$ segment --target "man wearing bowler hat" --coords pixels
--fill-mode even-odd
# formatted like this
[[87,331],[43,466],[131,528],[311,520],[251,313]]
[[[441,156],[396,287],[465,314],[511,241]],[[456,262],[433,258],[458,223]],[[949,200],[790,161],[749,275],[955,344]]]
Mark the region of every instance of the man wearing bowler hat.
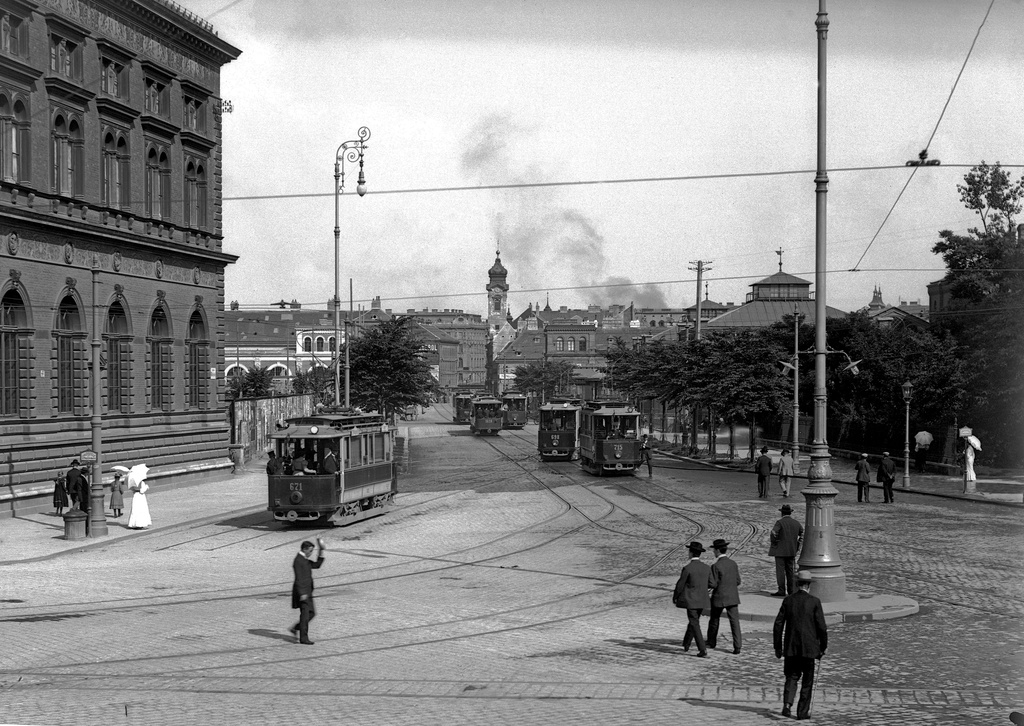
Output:
[[894,462],[890,457],[890,453],[885,450],[877,471],[877,481],[883,484],[883,491],[884,503],[894,503],[893,491],[893,487],[896,477],[896,466]]
[[795,566],[802,539],[803,529],[802,525],[790,517],[792,509],[788,504],[782,506],[779,510],[782,515],[775,523],[770,534],[770,543],[769,556],[775,557],[776,566],[777,590],[772,596],[781,597],[795,593]]
[[766,446],[761,448],[761,456],[756,460],[755,467],[757,473],[758,491],[759,498],[768,498],[768,493],[769,483],[773,465],[771,457],[768,454],[768,449]]
[[738,611],[740,601],[738,589],[741,580],[737,565],[727,554],[729,543],[722,539],[716,539],[712,546],[717,558],[710,568],[717,583],[711,595],[710,615],[706,641],[709,648],[716,648],[720,619],[723,609],[726,613],[730,624],[733,644],[733,654],[739,654],[741,650],[741,634]]
[[792,706],[796,696],[797,684],[801,684],[796,716],[798,720],[808,719],[814,681],[815,661],[822,658],[828,646],[828,634],[821,601],[809,593],[813,577],[809,571],[801,570],[796,577],[798,591],[786,597],[775,620],[773,630],[773,640],[776,659],[785,657],[784,664],[785,681],[782,716],[793,717]]
[[711,567],[700,561],[700,556],[705,550],[700,542],[694,541],[688,545],[690,560],[683,569],[675,587],[673,599],[677,607],[686,608],[688,623],[683,642],[683,651],[688,651],[692,640],[696,640],[698,651],[698,657],[707,657],[707,648],[699,623],[699,616],[710,609],[711,605],[709,591],[714,589],[717,583]]

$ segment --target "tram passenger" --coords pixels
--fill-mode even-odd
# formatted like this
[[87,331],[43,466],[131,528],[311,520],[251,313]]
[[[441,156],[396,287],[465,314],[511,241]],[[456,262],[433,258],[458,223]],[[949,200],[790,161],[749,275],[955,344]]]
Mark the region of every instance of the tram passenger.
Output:
[[291,463],[293,475],[315,474],[315,471],[308,468],[306,459],[303,450],[297,446]]
[[328,445],[324,449],[320,471],[323,474],[336,474],[338,471],[338,463],[335,453],[332,448]]

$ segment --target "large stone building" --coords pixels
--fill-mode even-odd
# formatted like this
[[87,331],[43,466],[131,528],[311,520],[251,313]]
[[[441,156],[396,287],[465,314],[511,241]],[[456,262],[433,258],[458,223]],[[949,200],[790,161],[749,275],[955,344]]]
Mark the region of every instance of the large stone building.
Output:
[[[223,292],[225,267],[237,258],[222,251],[221,68],[241,52],[219,38],[210,24],[163,0],[4,0],[0,5],[0,253],[5,261],[0,284],[0,431],[4,437],[0,511],[10,513],[37,494],[52,491],[52,480],[79,452],[92,447],[93,376],[99,376],[103,472],[112,464],[146,462],[153,468],[152,476],[202,475],[226,464],[229,439],[222,387],[224,359]],[[99,343],[101,370],[91,370],[92,345]]]

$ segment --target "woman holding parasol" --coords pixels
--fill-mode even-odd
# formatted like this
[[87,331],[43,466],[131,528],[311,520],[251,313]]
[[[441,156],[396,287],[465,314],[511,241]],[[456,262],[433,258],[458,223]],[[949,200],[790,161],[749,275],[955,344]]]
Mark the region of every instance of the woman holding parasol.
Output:
[[149,468],[146,464],[137,464],[130,469],[127,476],[128,488],[133,493],[128,528],[133,529],[140,529],[149,527],[152,523],[146,493],[149,488],[145,481]]

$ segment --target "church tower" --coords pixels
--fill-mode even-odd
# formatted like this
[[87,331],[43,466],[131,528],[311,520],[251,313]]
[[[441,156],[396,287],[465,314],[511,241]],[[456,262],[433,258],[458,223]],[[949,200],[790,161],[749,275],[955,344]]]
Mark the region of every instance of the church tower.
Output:
[[488,271],[487,295],[488,303],[487,322],[492,335],[506,323],[507,319],[508,291],[509,287],[506,280],[507,276],[507,271],[501,263],[500,256],[500,249],[496,253],[496,259],[493,265]]

